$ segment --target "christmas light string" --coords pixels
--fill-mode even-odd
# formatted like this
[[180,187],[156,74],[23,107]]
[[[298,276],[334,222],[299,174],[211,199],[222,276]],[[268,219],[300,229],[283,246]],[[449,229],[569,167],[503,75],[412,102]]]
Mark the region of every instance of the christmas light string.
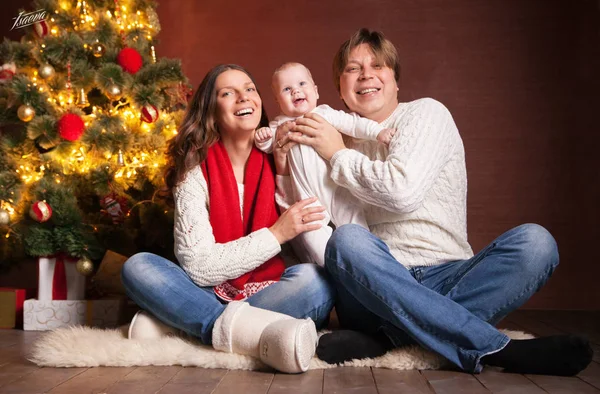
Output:
[[[38,71],[33,69],[32,83],[27,85],[27,91],[30,92],[32,87],[41,92],[48,92],[49,96],[44,100],[61,108],[68,108],[73,102],[72,64],[69,58],[66,69],[67,73],[66,92],[67,98],[61,91],[57,94],[47,85],[49,81],[38,78]],[[90,165],[97,156],[87,157],[84,147],[80,146],[71,150],[70,155],[65,158],[55,155],[53,159],[62,169],[70,168],[64,171],[68,178],[69,173],[85,173],[98,165]],[[129,158],[120,172],[120,176],[128,178],[137,174],[136,168],[145,167],[158,168],[160,160],[159,156],[154,157],[152,152],[141,151]],[[27,184],[40,180],[44,175],[46,169],[43,165],[37,168],[25,165],[21,165],[15,170],[23,182]],[[110,113],[123,117],[126,122],[134,119],[140,119],[131,108],[124,108],[131,104],[125,97],[125,100],[120,100],[115,104],[111,103]],[[121,42],[125,45],[125,20],[128,15],[121,13],[126,11],[126,5],[119,6],[118,0],[114,0],[115,6],[115,17],[120,28],[120,34]],[[95,22],[88,9],[87,1],[82,1],[77,4],[80,8],[80,21],[81,25],[95,26]],[[93,106],[92,111],[89,115],[83,115],[92,118],[84,122],[88,127],[98,115],[106,111],[101,107]],[[156,63],[156,53],[150,33],[152,25],[148,23],[149,32],[147,36],[152,63]],[[141,12],[137,10],[135,22],[126,26],[129,30],[135,27],[142,28],[146,27],[140,20]],[[154,203],[157,190],[150,200],[143,200],[133,205],[132,210],[141,204]],[[138,125],[142,130],[149,131],[150,127],[148,123],[142,123],[138,120]],[[16,209],[2,200],[2,206],[10,207],[9,214],[14,215]],[[71,9],[66,2],[61,2],[61,9],[68,13]],[[6,235],[6,239],[15,231],[11,228],[18,223],[12,222]],[[50,30],[51,34],[55,36],[59,34],[59,30],[54,25]],[[56,183],[61,183],[61,176],[57,173],[52,175]],[[41,43],[39,53],[43,54],[46,47],[45,43]],[[172,125],[166,124],[164,129],[170,129]],[[168,117],[163,113],[160,117],[164,119]],[[55,18],[51,17],[50,21],[55,23]],[[84,48],[87,49],[88,44],[84,42]],[[55,10],[55,14],[59,15],[59,10]],[[111,18],[110,10],[106,14]],[[154,149],[154,154],[159,153]],[[176,135],[176,129],[172,132]]]
[[[124,30],[124,26],[120,15],[121,13],[119,6],[118,0],[114,0],[115,6],[115,16],[117,20],[117,23],[120,27],[120,32],[119,32],[121,40],[122,46],[125,47],[126,45],[125,35]],[[125,6],[123,6],[123,10],[126,10]]]

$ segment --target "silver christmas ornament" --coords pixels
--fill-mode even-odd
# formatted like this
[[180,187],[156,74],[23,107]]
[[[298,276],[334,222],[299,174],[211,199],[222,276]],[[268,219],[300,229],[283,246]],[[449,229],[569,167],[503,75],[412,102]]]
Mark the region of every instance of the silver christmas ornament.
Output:
[[41,66],[38,70],[38,75],[43,79],[47,79],[52,78],[55,74],[55,70],[52,65],[51,65],[47,63]]

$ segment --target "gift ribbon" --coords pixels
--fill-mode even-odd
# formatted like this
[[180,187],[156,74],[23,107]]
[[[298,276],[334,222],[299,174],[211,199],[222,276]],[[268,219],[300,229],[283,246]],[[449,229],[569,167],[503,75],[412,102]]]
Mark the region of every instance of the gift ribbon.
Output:
[[55,258],[55,265],[53,274],[52,289],[52,300],[67,300],[68,289],[67,284],[67,279],[65,267],[65,260],[70,263],[75,263],[76,260],[69,259],[66,255],[61,253],[55,255],[47,256],[47,258]]
[[67,300],[67,281],[66,274],[63,257],[58,255],[54,258],[56,259],[54,271],[53,275],[52,294],[52,300]]

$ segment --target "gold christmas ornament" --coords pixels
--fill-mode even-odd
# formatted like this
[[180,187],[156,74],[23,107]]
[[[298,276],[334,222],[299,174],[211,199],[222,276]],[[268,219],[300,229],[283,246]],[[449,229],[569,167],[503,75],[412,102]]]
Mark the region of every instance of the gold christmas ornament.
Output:
[[78,107],[83,108],[88,107],[89,105],[89,101],[88,103],[87,98],[85,92],[83,88],[81,88],[78,93],[76,104]]
[[8,225],[10,222],[10,217],[9,213],[5,210],[0,208],[0,225]]
[[91,260],[87,257],[83,257],[77,261],[76,266],[77,271],[82,275],[87,276],[91,275],[93,273],[94,267],[94,266]]
[[91,45],[91,46],[94,57],[98,58],[102,57],[105,53],[106,51],[106,47],[102,44],[98,42],[96,42]]
[[108,97],[112,100],[117,100],[121,98],[122,93],[121,89],[118,85],[114,84],[113,84],[108,87],[107,92]]
[[43,79],[47,79],[52,78],[55,74],[55,70],[52,65],[51,65],[47,63],[41,66],[38,70],[38,75]]
[[122,150],[119,150],[118,152],[117,163],[119,166],[123,166],[125,165]]
[[20,120],[24,122],[28,122],[32,120],[35,116],[35,109],[31,106],[27,104],[22,104],[18,109],[17,114]]

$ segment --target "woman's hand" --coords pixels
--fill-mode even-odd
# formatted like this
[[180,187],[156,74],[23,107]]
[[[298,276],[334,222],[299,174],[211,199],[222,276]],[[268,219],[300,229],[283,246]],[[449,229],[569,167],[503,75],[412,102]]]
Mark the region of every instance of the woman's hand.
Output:
[[322,227],[320,220],[324,219],[325,215],[320,212],[325,212],[325,207],[321,206],[307,207],[308,205],[317,201],[317,197],[312,197],[297,202],[288,208],[269,229],[277,239],[281,245],[304,232],[316,230]]
[[289,167],[287,161],[287,154],[291,148],[297,144],[289,139],[289,134],[291,130],[295,125],[294,121],[289,121],[282,124],[277,128],[275,142],[273,145],[273,152],[276,169],[276,173],[279,175],[289,175]]
[[313,147],[317,152],[321,156],[328,162],[334,154],[338,151],[346,148],[341,135],[334,127],[323,118],[317,114],[313,113],[309,113],[302,118],[296,119],[294,128],[293,129],[294,133],[289,134],[290,140],[295,142]]

